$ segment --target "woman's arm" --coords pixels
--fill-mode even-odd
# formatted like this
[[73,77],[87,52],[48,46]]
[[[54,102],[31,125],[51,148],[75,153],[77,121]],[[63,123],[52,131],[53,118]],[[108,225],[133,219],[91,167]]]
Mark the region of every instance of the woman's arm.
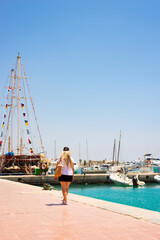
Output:
[[73,173],[72,180],[73,182],[74,178],[74,162],[72,162],[72,165],[71,165]]
[[73,173],[74,176],[74,163],[71,159],[71,166]]
[[74,163],[72,163],[72,164],[73,176],[74,174]]

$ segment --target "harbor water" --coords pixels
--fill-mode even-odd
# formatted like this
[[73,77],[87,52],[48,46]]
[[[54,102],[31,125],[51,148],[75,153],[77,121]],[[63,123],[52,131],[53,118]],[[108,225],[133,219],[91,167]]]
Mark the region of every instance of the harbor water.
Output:
[[[128,187],[124,187],[116,186],[112,184],[99,184],[78,185],[70,185],[70,189],[69,192],[75,194],[81,195],[103,200],[118,203],[127,205],[137,207],[154,211],[160,212],[160,184],[156,184],[151,183],[153,184],[147,184],[143,187],[136,188]],[[56,186],[56,188],[60,189],[60,186]]]

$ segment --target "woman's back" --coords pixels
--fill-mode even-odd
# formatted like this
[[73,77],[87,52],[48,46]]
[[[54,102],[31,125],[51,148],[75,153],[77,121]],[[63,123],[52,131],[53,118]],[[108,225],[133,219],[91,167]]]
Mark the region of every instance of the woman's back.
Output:
[[62,166],[62,174],[65,175],[70,175],[70,176],[74,174],[72,169],[72,165],[70,164],[75,164],[73,162],[73,158],[71,157],[70,156],[71,162],[69,161],[68,167],[67,164],[64,158],[62,157],[61,156]]

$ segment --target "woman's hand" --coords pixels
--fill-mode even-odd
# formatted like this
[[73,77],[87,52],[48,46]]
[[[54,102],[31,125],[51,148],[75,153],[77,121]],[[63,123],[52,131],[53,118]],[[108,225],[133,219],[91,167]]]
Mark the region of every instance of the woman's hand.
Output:
[[57,177],[54,177],[54,180],[57,181]]

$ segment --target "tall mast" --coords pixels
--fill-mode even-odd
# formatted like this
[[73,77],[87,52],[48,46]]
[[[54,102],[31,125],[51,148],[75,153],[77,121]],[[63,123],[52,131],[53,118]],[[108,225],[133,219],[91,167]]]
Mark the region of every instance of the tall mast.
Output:
[[118,149],[117,162],[117,166],[119,162],[120,151],[121,137],[121,130],[120,132],[119,143]]
[[115,156],[116,144],[116,139],[114,139],[113,154],[112,161],[113,166],[114,164]]
[[8,142],[8,152],[11,152],[11,137],[9,135]]
[[14,87],[14,69],[11,70],[12,81],[12,85],[11,92],[12,90],[11,103],[11,151],[13,151],[13,101]]
[[18,78],[17,86],[18,90],[17,88],[18,92],[17,105],[17,110],[18,116],[16,117],[18,117],[17,121],[18,119],[17,124],[17,153],[18,155],[20,150],[19,143],[19,108],[20,94],[19,90],[20,88],[20,59],[19,52],[17,57],[18,63],[18,76],[17,80]]
[[20,143],[20,155],[24,154],[23,153],[23,141],[21,136]]

